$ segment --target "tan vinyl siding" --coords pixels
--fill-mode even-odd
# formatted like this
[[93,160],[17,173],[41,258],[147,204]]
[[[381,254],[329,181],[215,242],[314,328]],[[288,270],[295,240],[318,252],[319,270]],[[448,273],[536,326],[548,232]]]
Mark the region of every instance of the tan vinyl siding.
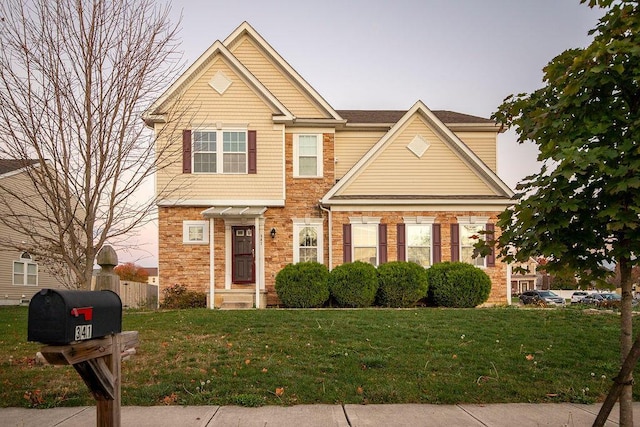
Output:
[[[163,159],[165,167],[157,173],[156,182],[157,190],[163,198],[172,200],[185,199],[189,200],[254,199],[283,199],[283,132],[281,128],[274,126],[272,119],[273,112],[263,99],[236,74],[223,59],[217,58],[211,64],[186,91],[180,101],[181,107],[186,110],[175,125],[156,126],[156,133],[161,135],[159,139],[160,149],[170,140],[171,147],[169,155]],[[182,174],[182,129],[215,129],[219,124],[223,128],[245,127],[249,130],[257,130],[257,174]],[[232,83],[226,91],[221,95],[209,86],[209,82],[218,71],[222,71]]]
[[[379,151],[376,156],[339,195],[418,195],[422,196],[439,195],[488,195],[494,193],[452,150],[419,116],[415,116]],[[416,135],[420,135],[430,144],[430,148],[419,158],[406,148]]]
[[[23,299],[29,300],[35,293],[44,288],[63,288],[63,286],[48,273],[42,263],[38,263],[38,286],[21,286],[13,285],[13,261],[20,261],[21,252],[3,246],[9,241],[14,242],[29,242],[29,237],[24,235],[17,231],[0,223],[0,258],[0,304],[18,303]],[[34,197],[35,197],[35,190],[28,190],[33,188],[30,180],[23,172],[9,177],[2,178],[2,186],[9,188],[16,188],[22,194],[28,194],[27,191],[34,191]],[[23,213],[28,214],[28,210],[25,205],[19,206],[14,206],[11,207],[18,213]],[[0,206],[0,215],[1,215],[6,206]],[[35,198],[30,198],[32,202]],[[31,260],[37,262],[37,259]]]
[[496,151],[497,151],[497,132],[459,132],[454,133],[460,138],[493,172],[497,173]]
[[357,161],[361,158],[383,137],[386,132],[380,131],[341,131],[335,133],[335,152],[336,160],[335,169],[336,179],[342,178]]
[[258,79],[281,102],[297,117],[302,118],[329,118],[327,114],[322,113],[309,97],[304,94],[297,85],[294,84],[292,79],[287,77],[275,64],[272,60],[265,55],[263,50],[258,48],[250,38],[246,35],[231,47],[231,51]]

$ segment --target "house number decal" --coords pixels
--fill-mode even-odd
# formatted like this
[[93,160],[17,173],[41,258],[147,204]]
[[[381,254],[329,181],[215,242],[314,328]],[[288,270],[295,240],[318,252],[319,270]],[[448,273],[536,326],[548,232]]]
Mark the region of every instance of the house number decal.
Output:
[[92,327],[91,323],[86,325],[79,325],[75,327],[75,340],[77,341],[89,339],[92,337]]

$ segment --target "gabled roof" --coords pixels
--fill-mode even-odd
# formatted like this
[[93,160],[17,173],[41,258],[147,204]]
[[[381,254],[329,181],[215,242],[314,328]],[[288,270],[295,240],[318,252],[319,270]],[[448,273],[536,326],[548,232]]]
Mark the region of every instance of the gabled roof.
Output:
[[301,76],[271,46],[249,23],[245,21],[224,40],[224,45],[229,48],[245,34],[251,37],[264,51],[268,56],[272,58],[279,67],[291,77],[304,92],[319,106],[324,110],[335,120],[343,120],[340,116],[318,92]]
[[[322,203],[330,204],[341,197],[336,195],[342,190],[348,187],[353,181],[359,172],[367,168],[374,160],[378,153],[382,152],[389,141],[397,135],[408,121],[417,114],[421,115],[425,120],[440,136],[456,155],[464,161],[477,176],[481,179],[493,190],[495,194],[480,198],[503,200],[510,199],[514,194],[510,188],[463,142],[421,101],[417,101],[391,128],[343,177],[322,199]],[[406,203],[411,202],[412,198],[401,197],[395,198],[398,203]],[[392,119],[394,114],[388,111],[377,117],[385,116]],[[442,199],[442,197],[420,197],[421,199],[428,200]],[[375,198],[363,195],[362,200],[371,201]],[[344,197],[345,201],[349,200],[353,202],[357,198],[351,197]],[[456,198],[465,199],[465,196],[455,196]]]
[[155,122],[162,121],[163,108],[166,102],[184,92],[190,85],[194,83],[200,72],[217,56],[222,56],[244,81],[256,91],[271,107],[274,111],[274,115],[283,120],[293,120],[294,116],[235,56],[227,49],[221,41],[216,41],[143,113],[143,118],[146,124],[150,126]]
[[22,169],[27,167],[38,163],[38,160],[30,159],[0,159],[0,176],[14,172],[18,172]]

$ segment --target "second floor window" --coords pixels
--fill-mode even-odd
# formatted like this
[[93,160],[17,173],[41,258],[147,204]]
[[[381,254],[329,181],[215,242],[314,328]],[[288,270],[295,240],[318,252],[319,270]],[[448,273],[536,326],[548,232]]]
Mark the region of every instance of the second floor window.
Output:
[[13,285],[32,286],[38,286],[38,267],[37,263],[33,262],[30,255],[25,251],[20,257],[20,261],[13,261]]
[[193,143],[193,173],[213,173],[236,174],[247,174],[247,131],[223,130],[199,130],[192,133]]
[[322,134],[296,134],[293,141],[294,169],[294,177],[322,177],[323,173],[322,162],[322,141],[323,137]]

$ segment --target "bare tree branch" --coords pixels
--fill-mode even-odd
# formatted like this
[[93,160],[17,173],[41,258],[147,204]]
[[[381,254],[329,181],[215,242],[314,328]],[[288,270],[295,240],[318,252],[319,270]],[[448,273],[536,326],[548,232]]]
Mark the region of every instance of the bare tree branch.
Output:
[[49,259],[56,265],[64,264],[71,270],[74,285],[83,287],[90,283],[94,260],[98,250],[106,243],[122,242],[140,226],[152,219],[155,207],[154,195],[143,198],[136,196],[138,190],[158,169],[157,159],[175,143],[156,147],[154,137],[141,120],[142,111],[176,78],[181,58],[177,51],[177,26],[169,21],[169,7],[152,0],[30,0],[6,0],[0,4],[0,158],[36,160],[24,168],[34,188],[16,189],[0,182],[0,222],[29,237],[28,248],[21,242],[2,242],[16,248],[21,247],[41,259]]

